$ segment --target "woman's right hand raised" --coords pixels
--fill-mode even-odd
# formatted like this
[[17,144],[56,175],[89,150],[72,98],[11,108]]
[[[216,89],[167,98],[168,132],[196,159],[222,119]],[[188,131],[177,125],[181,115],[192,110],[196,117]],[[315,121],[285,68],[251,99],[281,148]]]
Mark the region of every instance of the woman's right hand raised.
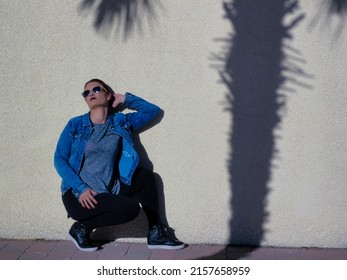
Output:
[[98,192],[96,192],[90,188],[89,188],[79,196],[79,200],[82,206],[82,207],[86,208],[90,210],[95,208],[98,202],[97,201],[94,197],[97,193]]
[[125,100],[125,96],[124,94],[114,93],[113,96],[114,96],[114,100],[112,106],[114,108],[116,108],[119,104],[123,104]]

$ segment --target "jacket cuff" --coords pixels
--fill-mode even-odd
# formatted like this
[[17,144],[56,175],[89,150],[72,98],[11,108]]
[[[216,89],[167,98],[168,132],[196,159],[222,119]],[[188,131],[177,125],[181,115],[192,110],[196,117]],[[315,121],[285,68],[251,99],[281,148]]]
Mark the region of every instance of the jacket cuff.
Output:
[[77,198],[89,188],[85,183],[81,184],[77,189],[73,189],[72,193],[73,191],[73,193],[76,197]]
[[134,98],[134,95],[132,93],[126,92],[125,95],[124,106],[128,107],[130,105]]

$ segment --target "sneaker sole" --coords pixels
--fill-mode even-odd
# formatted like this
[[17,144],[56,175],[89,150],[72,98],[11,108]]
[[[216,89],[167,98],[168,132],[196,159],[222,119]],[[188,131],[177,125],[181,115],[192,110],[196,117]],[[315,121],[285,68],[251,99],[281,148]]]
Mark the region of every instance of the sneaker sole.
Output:
[[168,245],[148,245],[146,246],[150,249],[169,249],[174,250],[183,249],[185,246],[185,244],[183,244],[181,245],[172,246]]
[[83,248],[79,246],[76,240],[69,234],[67,235],[68,239],[69,239],[73,242],[76,247],[81,251],[89,252],[93,252],[98,250],[98,247]]

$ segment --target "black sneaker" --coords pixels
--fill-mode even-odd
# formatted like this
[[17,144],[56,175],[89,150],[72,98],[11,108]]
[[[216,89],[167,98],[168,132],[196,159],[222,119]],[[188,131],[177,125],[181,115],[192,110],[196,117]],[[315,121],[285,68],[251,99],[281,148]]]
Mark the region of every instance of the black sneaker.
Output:
[[90,236],[91,232],[87,227],[80,223],[76,222],[71,226],[71,227],[68,234],[68,238],[74,243],[79,250],[83,251],[92,252],[98,250],[98,247],[93,245],[90,241]]
[[148,248],[151,249],[181,249],[185,247],[184,243],[180,241],[169,233],[167,227],[163,225],[157,225],[153,227],[152,227],[149,232],[147,238]]

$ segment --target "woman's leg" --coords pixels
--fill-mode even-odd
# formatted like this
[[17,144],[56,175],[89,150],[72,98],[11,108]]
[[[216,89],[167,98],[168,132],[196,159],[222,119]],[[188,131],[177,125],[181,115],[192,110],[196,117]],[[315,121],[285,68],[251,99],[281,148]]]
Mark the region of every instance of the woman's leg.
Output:
[[121,185],[120,195],[130,197],[135,194],[139,194],[139,201],[147,217],[150,228],[160,223],[160,218],[159,200],[158,191],[154,174],[151,170],[144,168],[138,168],[135,172],[132,178],[132,182],[131,186]]
[[154,173],[150,170],[143,168],[139,168],[133,176],[131,186],[121,186],[120,194],[128,196],[138,193],[140,202],[145,213],[147,217],[149,225],[149,232],[147,238],[148,247],[152,249],[180,249],[185,247],[184,243],[180,241],[173,235],[169,232],[167,227],[161,223],[160,217],[159,200],[158,190],[156,184]]
[[148,247],[154,249],[158,248],[169,249],[179,249],[184,247],[183,243],[169,233],[166,226],[162,225],[160,219],[159,198],[154,173],[147,169],[141,168],[136,171],[133,177],[131,186],[121,185],[121,190],[119,195],[114,195],[105,193],[96,195],[95,198],[98,202],[95,208],[90,210],[82,207],[77,198],[73,195],[71,191],[66,192],[63,196],[63,201],[66,209],[70,217],[78,221],[80,223],[75,223],[70,230],[69,234],[72,240],[80,250],[90,251],[95,249],[88,240],[86,232],[86,228],[81,227],[81,225],[93,229],[104,226],[115,225],[127,222],[137,217],[139,213],[139,204],[131,198],[132,195],[139,194],[139,199],[143,209],[148,219],[150,229],[147,237]]
[[106,193],[102,193],[94,196],[98,203],[94,209],[83,208],[76,197],[75,197],[71,191],[67,191],[63,196],[63,202],[69,216],[75,220],[91,229],[93,229],[104,226],[118,225],[132,220],[138,216],[140,208],[138,203],[132,199],[128,197],[120,195],[114,195]]

